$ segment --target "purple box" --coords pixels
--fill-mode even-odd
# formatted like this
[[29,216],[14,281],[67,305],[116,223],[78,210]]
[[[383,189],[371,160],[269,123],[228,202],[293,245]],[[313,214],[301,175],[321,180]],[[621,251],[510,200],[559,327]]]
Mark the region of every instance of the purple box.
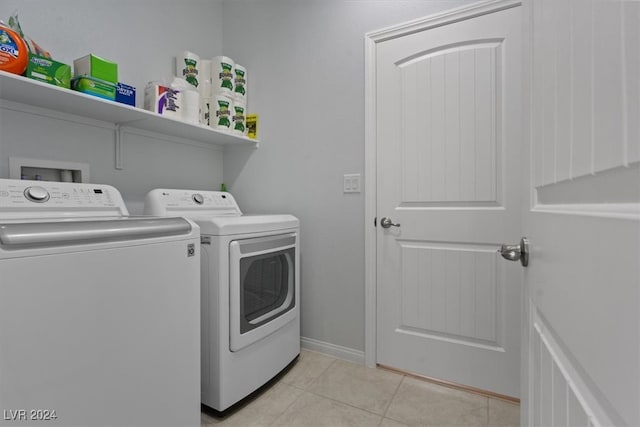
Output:
[[135,107],[136,90],[135,87],[124,84],[119,82],[116,87],[116,92],[115,101],[121,103],[133,106]]

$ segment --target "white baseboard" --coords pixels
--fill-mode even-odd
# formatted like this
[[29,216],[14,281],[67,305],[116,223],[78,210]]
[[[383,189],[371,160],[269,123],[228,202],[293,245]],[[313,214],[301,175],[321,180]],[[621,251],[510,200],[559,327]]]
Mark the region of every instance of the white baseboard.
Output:
[[341,359],[363,365],[365,364],[365,357],[363,351],[353,349],[305,337],[301,337],[301,347],[310,350],[322,353]]

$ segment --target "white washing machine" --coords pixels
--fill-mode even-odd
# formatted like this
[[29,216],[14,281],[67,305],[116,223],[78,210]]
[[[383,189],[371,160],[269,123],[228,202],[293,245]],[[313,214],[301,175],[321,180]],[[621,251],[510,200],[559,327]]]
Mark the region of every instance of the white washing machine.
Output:
[[103,185],[0,179],[0,407],[3,411],[0,425],[129,426],[200,426],[200,377],[199,230],[196,224],[183,218],[131,218],[119,192],[111,186]]
[[201,343],[202,403],[222,412],[259,388],[280,372],[300,354],[299,287],[299,220],[291,215],[243,215],[231,194],[225,192],[157,189],[148,193],[145,200],[145,214],[159,216],[183,216],[191,219],[201,227]]

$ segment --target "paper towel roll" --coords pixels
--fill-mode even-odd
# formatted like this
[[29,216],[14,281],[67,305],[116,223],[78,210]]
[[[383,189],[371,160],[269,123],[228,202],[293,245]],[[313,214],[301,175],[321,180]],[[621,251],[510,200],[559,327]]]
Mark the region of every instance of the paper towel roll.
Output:
[[199,79],[198,79],[200,83],[205,82],[205,81],[210,83],[211,81],[212,60],[203,59],[202,58],[200,62],[199,75]]
[[200,63],[199,77],[198,81],[199,81],[198,89],[200,93],[201,97],[211,97],[213,93],[212,86],[211,78],[211,74],[212,60],[201,60]]
[[233,99],[223,94],[219,94],[212,97],[211,120],[210,126],[215,129],[228,131],[232,130]]
[[185,79],[190,84],[195,87],[198,87],[199,83],[200,63],[200,57],[195,53],[188,51],[183,51],[176,56],[176,76]]
[[196,90],[183,90],[183,103],[184,107],[183,112],[183,121],[193,124],[199,124],[200,118],[200,93]]
[[217,56],[212,59],[211,77],[212,81],[213,93],[215,95],[222,94],[226,94],[229,96],[233,96],[233,72],[234,62],[232,59],[225,56]]
[[239,102],[234,102],[233,108],[232,127],[232,131],[237,134],[244,135],[246,128],[246,106]]
[[145,99],[144,106],[146,110],[155,112],[164,116],[179,120],[182,120],[182,116],[183,96],[180,90],[173,88],[168,85],[155,82],[149,82],[145,89]]
[[73,182],[73,174],[71,170],[60,170],[60,180],[63,182]]
[[201,97],[200,102],[200,123],[204,125],[211,126],[211,117],[212,103],[213,101],[211,97]]
[[247,86],[247,73],[245,67],[235,63],[233,72],[234,76],[234,99],[239,102],[243,102],[246,106]]
[[184,79],[177,77],[171,82],[171,88],[179,91],[182,96],[182,121],[198,125],[200,118],[200,95],[197,89],[193,87]]
[[213,95],[212,84],[210,81],[205,81],[201,80],[198,87],[198,91],[200,92],[201,97],[210,97]]

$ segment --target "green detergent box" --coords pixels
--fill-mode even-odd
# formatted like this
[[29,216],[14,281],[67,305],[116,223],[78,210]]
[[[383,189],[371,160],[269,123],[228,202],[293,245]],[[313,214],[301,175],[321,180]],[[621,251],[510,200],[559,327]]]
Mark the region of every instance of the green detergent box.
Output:
[[55,61],[51,59],[32,54],[29,54],[29,59],[26,72],[26,77],[57,86],[65,88],[70,88],[71,74],[71,68],[69,65]]
[[94,96],[109,100],[114,101],[116,96],[116,84],[89,76],[76,76],[71,81],[71,89]]
[[118,67],[117,63],[105,59],[92,54],[90,54],[81,58],[74,60],[74,75],[79,76],[86,75],[108,82],[113,83],[114,85],[118,83]]

